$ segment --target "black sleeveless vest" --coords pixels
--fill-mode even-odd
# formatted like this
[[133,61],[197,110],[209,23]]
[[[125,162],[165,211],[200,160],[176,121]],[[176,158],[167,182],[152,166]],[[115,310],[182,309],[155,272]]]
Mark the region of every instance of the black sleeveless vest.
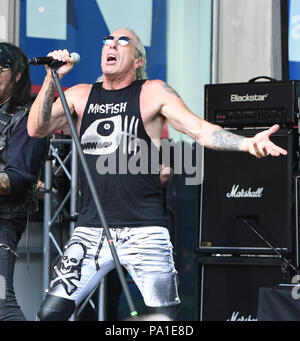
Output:
[[[135,81],[129,86],[119,90],[106,90],[102,88],[102,83],[93,84],[81,124],[80,135],[81,145],[94,180],[97,192],[109,227],[167,226],[167,219],[164,207],[163,193],[160,182],[158,163],[158,153],[144,127],[140,111],[140,94],[142,85],[146,81]],[[102,227],[83,169],[80,164],[79,173],[82,202],[81,211],[76,224],[77,226],[96,227]]]

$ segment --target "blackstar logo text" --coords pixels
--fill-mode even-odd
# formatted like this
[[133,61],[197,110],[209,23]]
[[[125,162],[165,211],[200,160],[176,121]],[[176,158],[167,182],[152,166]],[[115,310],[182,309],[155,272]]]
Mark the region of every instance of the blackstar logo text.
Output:
[[268,94],[256,95],[258,94],[251,95],[247,94],[245,95],[231,94],[231,102],[263,102],[267,100]]
[[231,191],[231,192],[226,193],[226,197],[229,198],[260,198],[262,197],[264,188],[262,187],[255,189],[257,190],[252,190],[251,186],[247,189],[240,188],[240,186],[238,185],[233,185]]

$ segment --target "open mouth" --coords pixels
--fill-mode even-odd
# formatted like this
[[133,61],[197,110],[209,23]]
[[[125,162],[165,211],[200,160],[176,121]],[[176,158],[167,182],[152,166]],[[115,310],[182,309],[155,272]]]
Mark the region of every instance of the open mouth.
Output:
[[117,60],[116,56],[112,54],[108,54],[107,58],[107,62],[109,63],[113,63],[117,61]]

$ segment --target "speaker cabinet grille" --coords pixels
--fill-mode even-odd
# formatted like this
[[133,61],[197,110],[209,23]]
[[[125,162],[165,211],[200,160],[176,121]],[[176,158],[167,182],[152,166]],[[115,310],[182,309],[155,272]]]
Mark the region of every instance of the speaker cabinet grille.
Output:
[[196,260],[196,285],[197,289],[196,296],[197,307],[196,312],[196,320],[205,321],[250,321],[257,320],[259,293],[260,287],[272,287],[285,281],[284,274],[281,267],[281,262],[278,258],[266,257],[212,257],[198,256]]
[[[295,243],[294,202],[295,183],[294,177],[296,134],[292,129],[282,129],[270,137],[272,141],[278,145],[288,150],[288,156],[270,157],[258,159],[248,153],[215,151],[206,149],[204,153],[204,180],[200,190],[199,228],[196,237],[196,253],[250,253],[269,254],[274,252],[269,243],[281,252],[288,253],[293,252]],[[235,133],[248,137],[253,136],[259,131],[255,129],[239,130]]]

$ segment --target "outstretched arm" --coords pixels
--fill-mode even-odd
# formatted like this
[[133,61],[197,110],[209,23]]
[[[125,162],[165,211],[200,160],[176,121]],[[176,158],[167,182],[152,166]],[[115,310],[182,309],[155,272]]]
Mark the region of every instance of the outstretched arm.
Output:
[[242,151],[247,152],[259,158],[269,155],[275,156],[286,155],[287,151],[271,142],[270,135],[274,133],[279,129],[279,125],[275,125],[268,129],[250,138],[241,136],[228,131],[217,125],[210,123],[191,112],[184,103],[175,91],[164,82],[156,80],[151,83],[149,88],[152,93],[152,98],[159,98],[158,102],[160,107],[159,111],[167,120],[172,127],[177,130],[188,135],[202,145],[208,148],[213,149],[227,151]]
[[264,131],[257,134],[253,138],[248,138],[234,134],[224,129],[218,129],[212,132],[212,148],[220,150],[239,151],[245,151],[250,153],[258,158],[264,157],[268,155],[274,156],[285,155],[287,154],[286,150],[276,145],[270,141],[270,135],[274,134],[280,128],[277,124]]

